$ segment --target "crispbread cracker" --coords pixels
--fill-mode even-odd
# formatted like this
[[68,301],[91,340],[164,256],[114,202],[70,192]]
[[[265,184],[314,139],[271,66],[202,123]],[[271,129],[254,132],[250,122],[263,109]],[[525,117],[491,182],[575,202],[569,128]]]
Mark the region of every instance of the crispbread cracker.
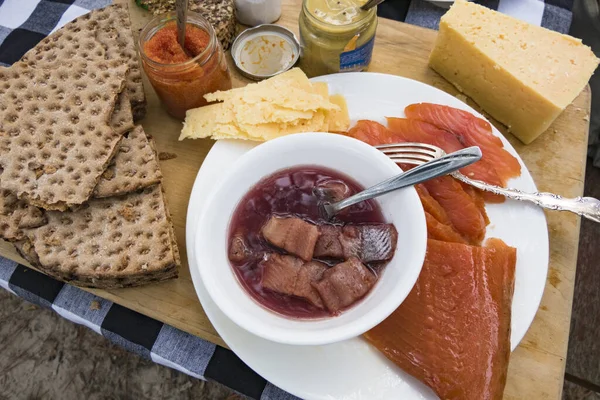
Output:
[[134,123],[128,94],[126,90],[123,90],[119,95],[112,113],[110,119],[110,127],[118,134],[123,134],[128,131],[134,128]]
[[93,193],[93,197],[97,198],[113,196],[127,193],[159,183],[162,177],[157,157],[155,152],[146,134],[141,126],[136,126],[121,142],[117,151],[111,162],[99,181]]
[[175,231],[168,205],[166,198],[166,194],[163,186],[161,184],[161,189],[162,201],[164,202],[166,215],[169,225],[170,229],[169,231],[172,244],[172,248],[175,261],[177,265],[181,265],[181,261],[179,249],[177,244]]
[[34,251],[30,241],[26,238],[22,239],[13,243],[17,251],[21,256],[23,258],[28,261],[31,265],[35,266],[39,265],[39,259]]
[[0,192],[0,238],[11,241],[21,240],[25,238],[23,229],[38,227],[46,223],[46,218],[43,211],[36,207],[28,205],[25,201],[18,199],[15,194],[7,190],[1,189]]
[[111,159],[122,136],[116,133],[109,127],[108,122],[118,93],[122,90],[127,72],[127,65],[116,62],[69,61],[52,69],[31,68],[27,64],[19,62],[8,68],[0,68],[0,96],[3,100],[0,107],[0,188],[11,191],[30,204],[47,209],[63,210],[68,207],[81,204],[89,198],[98,180]]
[[145,114],[146,101],[143,88],[141,71],[131,29],[127,6],[112,5],[101,9],[94,10],[77,18],[44,39],[22,57],[22,61],[37,67],[52,67],[57,63],[63,63],[69,60],[118,60],[129,65],[129,72],[126,85],[134,119],[139,121]]
[[37,259],[36,266],[46,273],[56,278],[82,286],[102,288],[113,288],[139,285],[178,277],[178,252],[162,191],[161,185],[157,185],[124,196],[104,199],[95,199],[75,211],[60,212],[52,211],[47,212],[48,223],[42,227],[26,231],[31,246],[25,249],[20,243],[22,253],[26,254],[29,261]]

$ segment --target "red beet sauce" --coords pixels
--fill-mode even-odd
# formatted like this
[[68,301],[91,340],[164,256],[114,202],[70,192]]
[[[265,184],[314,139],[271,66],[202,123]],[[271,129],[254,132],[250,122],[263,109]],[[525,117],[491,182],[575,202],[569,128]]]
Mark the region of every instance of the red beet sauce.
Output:
[[322,200],[312,192],[315,187],[330,181],[343,182],[349,190],[347,194],[352,195],[365,189],[349,177],[336,171],[318,166],[297,166],[292,168],[281,170],[261,180],[245,195],[235,209],[229,226],[228,239],[229,244],[236,233],[241,232],[254,257],[249,261],[238,263],[230,262],[240,283],[257,302],[268,309],[286,316],[296,318],[317,318],[330,316],[329,311],[319,309],[303,299],[276,293],[262,287],[262,269],[259,264],[265,252],[284,252],[268,244],[261,234],[261,228],[272,215],[289,216],[296,216],[317,224],[331,223],[335,224],[352,223],[385,223],[380,206],[373,200],[366,201],[350,207],[338,215],[332,221],[327,221],[319,215],[318,204]]

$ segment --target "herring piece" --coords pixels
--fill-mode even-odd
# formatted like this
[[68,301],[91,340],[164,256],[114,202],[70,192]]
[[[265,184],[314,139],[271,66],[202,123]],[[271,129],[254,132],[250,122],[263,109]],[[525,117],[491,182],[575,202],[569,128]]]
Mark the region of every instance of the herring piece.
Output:
[[315,246],[314,257],[319,258],[325,258],[348,259],[352,257],[358,258],[364,263],[386,261],[392,258],[395,252],[397,241],[397,232],[395,228],[392,224],[369,224],[367,225],[347,225],[343,227],[328,225],[319,226],[320,235]]
[[377,280],[377,277],[358,259],[353,257],[348,260],[335,266],[324,272],[322,280],[314,284],[314,286],[318,292],[326,307],[331,313],[335,314],[339,313],[342,309],[354,303],[365,295],[370,290]]
[[263,271],[262,285],[265,288],[278,293],[302,298],[309,302],[317,308],[325,308],[319,294],[312,284],[322,278],[323,274],[328,268],[325,264],[319,262],[313,261],[305,263],[297,257],[289,255],[283,255],[276,253],[269,253],[261,264]]
[[266,240],[273,245],[285,250],[289,253],[294,254],[306,261],[310,261],[313,257],[314,248],[319,235],[318,229],[316,225],[306,222],[299,218],[295,217],[286,217],[272,216],[262,229],[262,233]]

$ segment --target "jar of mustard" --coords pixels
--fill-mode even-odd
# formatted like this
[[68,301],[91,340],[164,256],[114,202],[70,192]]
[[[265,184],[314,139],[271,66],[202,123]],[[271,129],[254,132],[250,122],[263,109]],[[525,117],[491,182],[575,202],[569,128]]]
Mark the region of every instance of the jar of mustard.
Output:
[[310,77],[340,72],[363,71],[367,69],[371,60],[377,26],[377,20],[376,7],[364,11],[359,8],[367,0],[303,0],[302,10],[299,19],[299,27],[302,56],[300,60],[300,68]]

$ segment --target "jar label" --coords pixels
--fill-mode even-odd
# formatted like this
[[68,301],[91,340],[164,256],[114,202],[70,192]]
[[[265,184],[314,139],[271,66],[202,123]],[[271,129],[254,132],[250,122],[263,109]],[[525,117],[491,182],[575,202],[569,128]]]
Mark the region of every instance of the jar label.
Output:
[[344,50],[348,50],[340,53],[340,72],[360,71],[367,67],[371,60],[375,37],[375,35],[365,44],[355,49],[356,42],[359,36],[357,35],[352,38]]

